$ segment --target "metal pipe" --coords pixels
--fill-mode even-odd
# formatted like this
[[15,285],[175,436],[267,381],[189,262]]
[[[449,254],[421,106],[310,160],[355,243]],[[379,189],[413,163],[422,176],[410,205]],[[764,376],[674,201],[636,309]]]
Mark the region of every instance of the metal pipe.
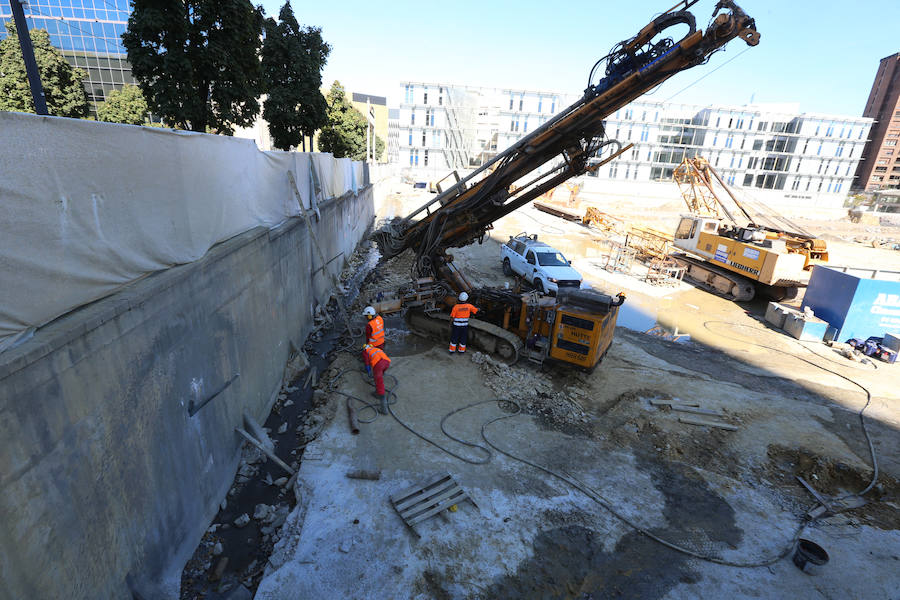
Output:
[[189,403],[188,408],[189,416],[194,416],[199,410],[223,392],[239,377],[239,372],[232,377],[232,378],[206,399],[198,404],[195,404],[193,398]]
[[49,115],[41,82],[28,27],[23,8],[24,3],[20,0],[9,0],[9,2],[14,19],[18,38],[25,65],[27,77],[35,106],[36,114],[41,115]]
[[355,409],[351,406],[351,399],[347,396],[346,402],[349,424],[351,433],[355,435],[359,434],[360,431],[358,419]]

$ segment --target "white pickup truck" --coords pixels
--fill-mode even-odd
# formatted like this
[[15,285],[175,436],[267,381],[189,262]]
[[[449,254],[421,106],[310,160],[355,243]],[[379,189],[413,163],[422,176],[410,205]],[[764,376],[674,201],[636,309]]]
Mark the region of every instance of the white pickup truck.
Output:
[[501,257],[504,275],[520,275],[533,285],[537,291],[555,295],[560,288],[580,289],[583,278],[580,273],[572,267],[561,252],[538,240],[536,234],[530,236],[524,233],[520,233],[501,246]]

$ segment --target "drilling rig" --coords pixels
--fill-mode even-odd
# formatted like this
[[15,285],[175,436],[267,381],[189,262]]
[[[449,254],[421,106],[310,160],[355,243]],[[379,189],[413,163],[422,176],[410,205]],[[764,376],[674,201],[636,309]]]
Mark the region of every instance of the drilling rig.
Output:
[[[438,332],[447,329],[447,309],[455,303],[457,294],[465,290],[480,309],[479,318],[470,320],[470,343],[513,363],[522,355],[539,364],[551,360],[588,369],[594,368],[607,352],[612,341],[618,309],[624,300],[623,293],[614,297],[591,290],[576,290],[554,296],[494,288],[474,288],[446,250],[481,241],[496,221],[566,181],[602,166],[629,148],[606,134],[603,119],[678,73],[701,64],[736,37],[753,47],[760,41],[754,20],[731,0],[718,1],[706,30],[697,28],[695,16],[688,10],[698,0],[684,0],[643,27],[634,37],[621,42],[592,66],[582,98],[482,166],[406,216],[389,224],[373,235],[384,258],[389,259],[408,249],[416,252],[411,284],[398,292],[397,299],[407,309],[407,318],[413,327]],[[687,32],[677,41],[665,34],[686,26]],[[602,161],[590,160],[603,155]]]

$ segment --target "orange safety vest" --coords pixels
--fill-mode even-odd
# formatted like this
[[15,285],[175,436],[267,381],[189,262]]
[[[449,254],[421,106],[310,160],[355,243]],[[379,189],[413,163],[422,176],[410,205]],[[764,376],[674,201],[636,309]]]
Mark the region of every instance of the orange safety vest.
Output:
[[367,325],[370,331],[367,339],[367,343],[378,346],[383,346],[385,339],[384,322],[381,316],[376,316],[370,320]]
[[451,313],[451,317],[453,325],[462,326],[467,326],[468,324],[469,317],[477,313],[479,309],[468,303],[460,303],[453,306]]
[[373,367],[381,360],[385,360],[389,363],[391,362],[385,352],[379,348],[375,347],[371,347],[363,349],[366,355],[366,360],[368,365]]

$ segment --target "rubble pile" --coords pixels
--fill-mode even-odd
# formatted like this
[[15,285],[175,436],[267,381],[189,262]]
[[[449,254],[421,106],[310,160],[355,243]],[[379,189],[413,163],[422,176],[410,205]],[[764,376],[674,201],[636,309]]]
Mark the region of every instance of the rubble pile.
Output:
[[316,438],[324,427],[329,423],[336,411],[336,404],[329,402],[329,395],[323,389],[316,389],[313,394],[311,409],[307,412],[296,429],[296,432],[303,444],[307,444]]
[[382,263],[376,270],[376,275],[375,279],[377,286],[372,292],[366,294],[373,296],[379,291],[394,291],[400,287],[409,285],[412,280],[412,271],[415,261],[415,254],[410,250],[406,250],[386,263]]
[[474,352],[471,359],[479,368],[483,375],[485,384],[501,398],[517,401],[525,413],[532,414],[558,425],[582,425],[589,421],[581,402],[588,394],[577,386],[570,386],[558,391],[547,375],[525,368],[511,366],[493,359],[489,355],[479,352]]

